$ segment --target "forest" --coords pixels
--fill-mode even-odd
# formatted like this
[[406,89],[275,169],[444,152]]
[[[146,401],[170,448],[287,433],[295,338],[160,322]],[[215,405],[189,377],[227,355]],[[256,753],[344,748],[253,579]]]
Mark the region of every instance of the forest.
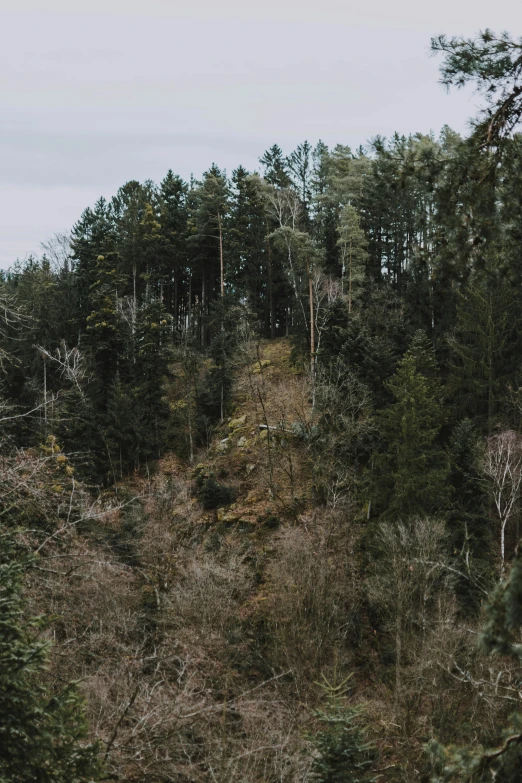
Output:
[[481,105],[463,136],[445,125],[441,133],[373,138],[364,148],[303,142],[290,152],[275,144],[259,157],[259,171],[210,169],[187,182],[169,170],[160,183],[129,181],[112,196],[86,208],[67,235],[57,234],[34,255],[0,273],[0,783],[318,783],[509,782],[522,781],[522,532],[522,40],[485,30],[472,39],[441,36],[431,41],[445,88],[473,85]]

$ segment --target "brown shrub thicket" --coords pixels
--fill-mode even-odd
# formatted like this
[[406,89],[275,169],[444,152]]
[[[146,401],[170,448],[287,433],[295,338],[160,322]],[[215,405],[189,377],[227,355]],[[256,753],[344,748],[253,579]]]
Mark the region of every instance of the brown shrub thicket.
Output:
[[21,528],[20,541],[38,555],[28,571],[27,588],[32,610],[53,616],[46,633],[53,644],[48,679],[57,684],[80,678],[93,735],[100,740],[109,778],[132,783],[184,782],[301,783],[311,779],[312,750],[308,733],[313,727],[310,709],[321,704],[320,678],[333,682],[355,671],[353,700],[363,706],[371,736],[380,750],[383,781],[413,781],[430,770],[425,746],[430,740],[495,742],[501,722],[519,703],[519,681],[514,667],[487,659],[478,646],[480,618],[464,620],[454,598],[454,580],[463,578],[449,556],[444,523],[433,518],[377,525],[354,521],[349,502],[278,517],[278,526],[226,524],[205,513],[193,496],[191,477],[174,461],[148,480],[138,478],[95,500],[66,471],[58,449],[49,453],[17,454],[4,471],[4,489],[15,497],[17,522],[28,520],[42,491],[58,486],[57,475],[64,477],[55,513],[47,501],[38,525]]

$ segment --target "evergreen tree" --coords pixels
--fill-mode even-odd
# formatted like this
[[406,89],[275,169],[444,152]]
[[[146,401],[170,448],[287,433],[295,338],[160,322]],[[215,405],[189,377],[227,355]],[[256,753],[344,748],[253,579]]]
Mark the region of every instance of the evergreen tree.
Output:
[[309,207],[311,198],[312,158],[312,148],[309,142],[305,141],[296,148],[287,158],[287,166],[295,189],[299,196],[302,205],[304,224],[308,228],[309,220]]
[[139,467],[139,449],[141,430],[134,390],[129,384],[124,384],[118,372],[108,394],[107,411],[104,424],[106,442],[110,458],[110,468],[114,482],[117,475],[121,478],[127,473]]
[[385,383],[394,373],[399,359],[405,352],[410,341],[409,332],[408,314],[400,297],[387,285],[366,284],[361,300],[361,306],[349,315],[347,303],[339,299],[331,304],[321,342],[321,352],[323,364],[340,357],[370,390],[376,408],[380,409],[391,401],[391,394]]
[[365,274],[365,262],[367,258],[367,242],[363,231],[360,226],[360,220],[356,210],[353,206],[347,205],[341,211],[338,230],[339,238],[337,243],[340,249],[341,271],[341,280],[342,292],[346,293],[348,304],[348,313],[352,312],[352,303],[360,297]]
[[2,544],[0,555],[0,781],[6,783],[91,783],[101,777],[95,746],[87,742],[87,730],[82,701],[74,684],[70,684],[60,691],[52,692],[43,684],[46,662],[46,644],[39,640],[39,634],[44,624],[42,618],[28,618],[24,616],[25,608],[22,596],[22,578],[26,562],[21,559],[9,534],[2,528],[0,532]]
[[74,225],[71,234],[71,247],[78,277],[78,305],[82,319],[86,318],[92,310],[91,293],[96,286],[98,262],[99,256],[110,257],[116,263],[115,248],[115,236],[113,218],[111,210],[105,199],[101,198],[96,202],[94,209],[87,208],[82,214],[79,221]]
[[188,280],[189,274],[186,242],[187,238],[187,186],[181,178],[169,171],[161,183],[158,196],[159,200],[159,220],[161,228],[161,244],[160,276],[161,284],[159,295],[163,300],[167,309],[173,316],[175,325],[180,328],[187,310],[188,286]]
[[135,327],[135,311],[132,303],[129,320],[126,321],[119,306],[118,293],[119,284],[123,285],[123,279],[114,263],[114,256],[99,255],[97,259],[96,266],[97,280],[93,284],[91,293],[92,309],[86,320],[86,342],[92,357],[96,379],[96,403],[100,410],[105,411],[108,391],[122,362],[129,335]]
[[465,419],[458,423],[452,434],[448,448],[450,470],[448,478],[452,488],[452,493],[448,515],[448,527],[451,535],[453,552],[458,561],[458,567],[464,577],[458,580],[457,591],[462,609],[466,613],[474,612],[478,609],[482,600],[485,585],[490,581],[492,536],[491,531],[491,522],[488,515],[488,502],[486,490],[480,469],[481,447],[476,429],[470,419]]
[[134,419],[138,437],[137,447],[138,463],[144,460],[157,458],[161,455],[165,442],[169,411],[166,403],[164,383],[168,373],[169,344],[168,339],[170,318],[159,300],[154,300],[140,308],[137,316],[136,339],[137,348],[136,359],[132,369],[133,387],[133,399],[135,403]]
[[377,457],[377,472],[374,478],[377,493],[388,513],[402,517],[429,514],[439,511],[447,504],[448,494],[446,485],[447,467],[438,439],[443,420],[438,383],[422,373],[419,368],[423,364],[413,352],[408,352],[399,363],[396,373],[386,385],[394,398],[392,404],[380,413],[378,422],[386,447]]
[[441,35],[432,39],[431,48],[434,53],[444,53],[444,58],[441,67],[441,82],[448,88],[452,86],[460,88],[470,82],[474,83],[477,91],[485,97],[486,103],[473,125],[472,141],[477,147],[484,146],[500,149],[503,143],[517,127],[522,117],[522,88],[520,81],[522,74],[522,38],[515,40],[507,33],[497,35],[487,28],[472,39]]
[[133,180],[121,187],[111,201],[111,209],[115,228],[117,261],[116,270],[120,276],[121,286],[114,292],[120,297],[129,297],[132,302],[132,312],[136,313],[146,286],[146,282],[148,255],[146,251],[145,240],[148,220],[146,219],[147,209],[153,198],[153,192],[154,188],[151,183],[142,184]]
[[258,323],[265,336],[275,336],[277,300],[280,292],[282,273],[273,249],[267,237],[271,230],[271,226],[258,176],[254,178],[241,166],[232,173],[232,190],[226,251],[230,259],[230,290],[236,300],[244,297],[248,302],[249,308],[256,314]]
[[488,284],[484,281],[471,284],[459,297],[457,309],[457,322],[454,334],[450,338],[450,345],[453,353],[452,372],[450,382],[455,398],[456,407],[459,414],[477,418],[484,424],[491,425],[505,402],[510,387],[516,388],[521,374],[517,357],[520,349],[520,309],[516,292],[507,282],[492,280]]
[[210,305],[217,297],[223,298],[225,294],[225,285],[229,276],[228,261],[225,257],[225,246],[227,226],[226,219],[229,209],[229,187],[226,177],[214,164],[210,170],[204,173],[203,179],[189,194],[189,225],[193,280],[192,285],[197,287],[199,299],[199,326],[201,345],[205,348],[209,342],[208,323]]
[[276,143],[270,148],[260,157],[259,161],[264,168],[263,177],[269,184],[279,188],[288,188],[291,184],[291,179],[288,172],[288,163],[284,156],[280,147]]
[[316,752],[312,767],[312,779],[318,783],[370,783],[376,779],[371,770],[375,757],[375,751],[366,739],[360,720],[361,710],[347,706],[345,702],[347,689],[346,684],[347,680],[338,685],[332,685],[325,678],[321,686],[326,695],[328,705],[323,709],[317,709],[312,712],[320,727],[311,737]]

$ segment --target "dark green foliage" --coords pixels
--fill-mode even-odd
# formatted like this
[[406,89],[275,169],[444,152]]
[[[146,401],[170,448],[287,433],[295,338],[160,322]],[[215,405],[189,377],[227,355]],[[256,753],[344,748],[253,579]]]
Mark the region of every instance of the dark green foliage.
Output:
[[22,576],[27,563],[22,560],[8,534],[2,528],[0,563],[0,782],[5,783],[89,783],[100,778],[97,749],[87,742],[87,732],[82,700],[74,683],[59,691],[53,692],[42,684],[46,661],[46,644],[39,640],[39,634],[44,624],[42,618],[25,618],[22,596]]
[[160,301],[154,300],[143,305],[137,316],[135,340],[136,344],[135,361],[132,369],[133,387],[136,404],[136,413],[140,431],[138,441],[140,459],[158,458],[162,453],[169,413],[165,398],[164,382],[168,375],[168,361],[169,357],[168,342],[170,318]]
[[281,188],[288,188],[291,182],[288,170],[288,162],[285,158],[281,149],[276,143],[271,148],[264,153],[259,159],[264,169],[263,175],[265,180],[271,184]]
[[350,370],[341,358],[325,367],[319,366],[316,381],[316,399],[317,423],[302,434],[310,444],[314,458],[314,488],[317,498],[324,502],[354,501],[364,486],[363,471],[368,462],[375,443],[376,430],[372,418],[373,410],[371,396],[367,387],[354,372]]
[[387,384],[394,401],[379,414],[378,425],[386,446],[376,457],[375,487],[381,508],[390,514],[407,517],[417,514],[433,514],[445,507],[448,501],[448,492],[446,482],[448,467],[438,440],[443,421],[443,414],[440,402],[441,392],[437,382],[419,370],[430,372],[432,353],[422,349],[418,340],[412,349],[402,359],[394,376]]
[[409,337],[404,303],[389,286],[369,284],[361,296],[359,304],[351,314],[348,313],[348,304],[342,299],[333,301],[328,307],[325,317],[325,326],[321,339],[319,360],[325,366],[341,357],[349,369],[355,373],[371,392],[372,398],[378,409],[390,401],[390,395],[385,383],[394,373],[398,360],[408,347]]
[[214,510],[221,507],[229,505],[233,502],[234,496],[232,489],[228,486],[218,481],[212,472],[208,473],[202,469],[196,471],[196,494],[204,509],[207,510]]
[[483,589],[491,580],[492,552],[492,536],[491,523],[488,513],[488,495],[480,469],[480,463],[482,452],[478,434],[471,420],[465,419],[455,427],[450,440],[448,453],[450,466],[449,481],[453,490],[448,513],[448,525],[452,539],[453,554],[457,558],[460,571],[465,575],[459,582],[457,594],[466,613],[477,610],[483,597]]
[[326,682],[322,686],[327,696],[327,706],[323,709],[314,710],[313,714],[318,722],[318,729],[309,736],[315,748],[315,754],[312,767],[312,779],[318,783],[370,783],[376,779],[371,770],[376,756],[375,750],[367,740],[361,722],[361,711],[346,704],[346,689],[341,686],[333,686]]
[[441,82],[448,87],[453,86],[460,88],[471,81],[486,100],[486,105],[475,124],[472,139],[476,145],[497,146],[507,139],[517,126],[522,116],[522,88],[520,81],[522,74],[522,38],[515,40],[506,33],[497,36],[490,30],[486,29],[473,39],[467,39],[442,35],[432,39],[431,45],[433,53],[443,52],[444,58],[441,68]]
[[516,388],[520,377],[520,363],[518,359],[520,348],[520,305],[516,289],[506,282],[493,280],[487,284],[483,282],[471,285],[459,296],[456,329],[450,340],[453,357],[450,384],[459,414],[476,417],[484,424],[492,425],[500,410],[505,407],[506,399],[510,388]]
[[215,333],[208,350],[208,356],[212,362],[198,389],[197,404],[198,429],[201,442],[208,446],[211,433],[218,422],[223,422],[229,408],[235,370],[241,363],[241,340],[250,327],[249,320],[250,313],[243,306],[235,304],[233,298],[228,295],[222,300],[218,300],[211,309],[209,324],[211,330]]
[[359,714],[356,710],[341,706],[332,706],[326,711],[318,710],[314,713],[321,725],[321,729],[315,735],[313,739],[318,755],[314,762],[312,779],[320,783],[361,783],[375,779],[368,770],[373,761],[369,757],[369,747],[365,742],[362,732],[357,725]]
[[225,249],[228,261],[227,268],[227,278],[230,290],[247,300],[249,308],[255,315],[261,333],[268,337],[274,337],[282,329],[278,321],[278,303],[285,294],[287,286],[284,271],[268,237],[272,229],[272,218],[268,210],[258,176],[252,176],[244,168],[240,167],[232,173],[232,183],[233,187]]

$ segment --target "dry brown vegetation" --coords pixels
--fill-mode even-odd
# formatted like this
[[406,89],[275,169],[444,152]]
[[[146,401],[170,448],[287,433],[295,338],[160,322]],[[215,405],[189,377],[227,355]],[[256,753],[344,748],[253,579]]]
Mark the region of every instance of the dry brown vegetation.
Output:
[[[194,468],[169,455],[158,464],[154,475],[122,482],[93,507],[87,495],[76,488],[53,450],[33,469],[41,472],[36,485],[56,485],[57,471],[70,481],[62,490],[58,529],[27,533],[26,542],[39,552],[26,587],[34,609],[54,616],[47,633],[53,644],[48,677],[58,682],[80,678],[93,735],[100,740],[109,779],[131,782],[300,783],[311,779],[312,747],[307,736],[314,724],[310,709],[321,702],[320,676],[333,680],[355,673],[352,701],[363,706],[371,737],[381,751],[378,766],[381,781],[414,781],[430,772],[425,745],[434,735],[445,741],[493,737],[500,718],[519,700],[514,671],[495,669],[477,648],[477,622],[462,622],[452,596],[452,570],[444,555],[444,526],[436,520],[417,520],[412,526],[384,524],[369,538],[364,522],[356,521],[349,502],[318,506],[313,501],[311,455],[305,441],[292,432],[292,424],[310,425],[310,391],[307,381],[290,367],[288,343],[278,340],[262,348],[238,378],[234,415],[216,434],[208,452],[197,455],[205,470],[224,474],[236,493],[234,505],[218,512],[205,512],[194,496]],[[29,455],[10,466],[13,490],[33,475]],[[385,559],[372,559],[368,552],[385,552]],[[259,424],[275,428],[264,438]],[[228,435],[226,454],[216,447]]]

